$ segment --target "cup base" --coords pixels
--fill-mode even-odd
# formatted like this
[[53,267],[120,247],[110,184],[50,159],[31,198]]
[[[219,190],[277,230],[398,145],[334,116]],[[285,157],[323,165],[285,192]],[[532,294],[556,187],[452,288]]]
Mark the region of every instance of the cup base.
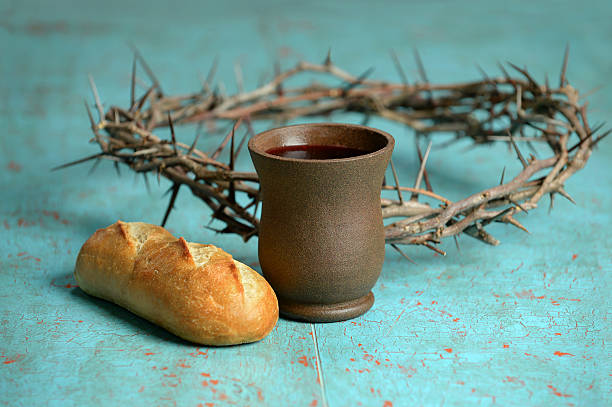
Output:
[[367,312],[372,306],[374,302],[374,295],[370,291],[368,294],[357,299],[341,303],[327,304],[316,304],[298,303],[285,300],[279,298],[279,310],[282,317],[298,321],[313,322],[339,322],[357,317]]

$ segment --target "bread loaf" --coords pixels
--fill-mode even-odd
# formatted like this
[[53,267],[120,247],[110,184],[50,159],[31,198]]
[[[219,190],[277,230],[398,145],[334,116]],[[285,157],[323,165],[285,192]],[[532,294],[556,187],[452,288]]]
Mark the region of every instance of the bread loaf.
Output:
[[85,242],[78,255],[74,275],[81,289],[91,295],[113,302],[187,340],[204,345],[228,345],[258,341],[267,335],[273,328],[278,318],[278,304],[275,294],[264,278],[247,266],[234,260],[231,255],[214,246],[187,242],[182,238],[177,239],[162,227],[143,223],[126,223],[120,221],[106,228],[98,230]]

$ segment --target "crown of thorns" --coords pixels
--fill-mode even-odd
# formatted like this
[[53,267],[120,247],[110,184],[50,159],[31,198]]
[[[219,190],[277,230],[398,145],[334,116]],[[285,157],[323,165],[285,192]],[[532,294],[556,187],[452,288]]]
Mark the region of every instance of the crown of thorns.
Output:
[[[133,65],[129,106],[124,108],[113,106],[105,111],[92,77],[90,81],[98,117],[96,121],[89,105],[85,102],[94,138],[101,152],[56,168],[61,168],[95,159],[94,167],[103,159],[112,160],[118,171],[120,163],[143,175],[148,184],[148,173],[172,181],[169,203],[161,225],[166,223],[181,187],[188,188],[212,210],[211,218],[225,224],[218,232],[239,234],[245,241],[258,234],[257,212],[260,201],[257,173],[235,171],[235,163],[248,137],[253,135],[252,121],[264,119],[282,123],[305,117],[328,116],[336,112],[359,112],[363,117],[363,125],[375,116],[406,125],[415,131],[420,165],[415,182],[409,186],[401,186],[392,160],[393,185],[384,185],[383,190],[396,190],[397,199],[380,198],[383,218],[402,218],[385,226],[386,242],[406,257],[399,245],[422,245],[442,254],[446,254],[435,245],[445,238],[463,233],[492,245],[500,243],[485,229],[493,222],[505,223],[528,231],[513,215],[535,209],[543,195],[549,195],[551,209],[556,193],[574,202],[564,188],[567,179],[586,164],[595,145],[612,131],[603,131],[603,124],[590,127],[586,113],[587,103],[581,103],[578,92],[566,79],[568,54],[566,50],[557,87],[537,82],[528,71],[513,64],[499,65],[501,76],[491,77],[479,68],[482,78],[471,82],[444,84],[430,84],[417,50],[415,59],[420,79],[410,83],[396,56],[391,54],[402,82],[396,83],[370,79],[371,69],[358,76],[351,75],[334,64],[329,54],[322,64],[302,62],[284,72],[277,67],[272,80],[251,91],[244,91],[240,66],[235,69],[238,93],[229,96],[212,84],[217,64],[213,64],[200,89],[189,95],[167,95],[143,58],[136,51]],[[501,173],[499,184],[457,201],[452,201],[435,192],[430,183],[426,167],[432,143],[422,153],[419,140],[440,132],[454,132],[454,140],[469,138],[475,145],[496,142],[506,142],[522,165],[522,170],[512,178]],[[231,122],[215,151],[203,152],[196,145],[202,134],[216,135],[222,121]],[[336,86],[313,82],[306,86],[291,88],[286,86],[286,80],[315,72],[334,81]],[[174,127],[182,124],[198,122],[195,140],[189,145],[176,141]],[[544,158],[523,154],[519,145],[533,149],[535,143],[546,144],[548,155]],[[136,92],[138,65],[146,73],[151,83],[138,98]],[[159,127],[169,127],[170,138],[163,139],[153,133]],[[229,159],[223,163],[218,157],[229,147]],[[246,130],[239,141],[237,134],[242,127]]]

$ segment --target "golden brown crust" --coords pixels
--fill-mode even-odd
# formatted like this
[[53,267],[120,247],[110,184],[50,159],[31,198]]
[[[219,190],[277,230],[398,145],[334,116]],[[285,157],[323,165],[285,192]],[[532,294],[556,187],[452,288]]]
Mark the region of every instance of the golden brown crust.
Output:
[[123,222],[119,221],[114,225],[117,225],[117,229],[118,229],[121,235],[128,243],[129,244],[131,243],[129,237],[129,235],[127,229],[127,225]]
[[182,238],[176,239],[162,228],[151,225],[118,222],[106,228],[99,230],[85,243],[78,256],[75,274],[81,288],[88,293],[114,302],[188,340],[206,345],[226,345],[250,342],[260,340],[272,330],[278,318],[278,306],[275,294],[265,279],[244,264],[234,261],[231,255],[212,245],[203,245],[187,242]]

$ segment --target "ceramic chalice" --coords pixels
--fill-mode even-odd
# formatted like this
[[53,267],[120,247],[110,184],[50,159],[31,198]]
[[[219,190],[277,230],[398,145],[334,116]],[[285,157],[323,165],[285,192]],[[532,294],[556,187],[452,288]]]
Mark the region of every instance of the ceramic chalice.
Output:
[[394,138],[385,132],[364,126],[327,123],[290,126],[268,130],[253,137],[249,142],[249,150],[260,181],[262,208],[258,248],[259,259],[264,274],[278,296],[281,314],[288,318],[313,322],[330,322],[351,319],[364,313],[373,305],[374,297],[371,291],[381,271],[385,252],[385,243],[380,201],[381,184],[394,146]]

